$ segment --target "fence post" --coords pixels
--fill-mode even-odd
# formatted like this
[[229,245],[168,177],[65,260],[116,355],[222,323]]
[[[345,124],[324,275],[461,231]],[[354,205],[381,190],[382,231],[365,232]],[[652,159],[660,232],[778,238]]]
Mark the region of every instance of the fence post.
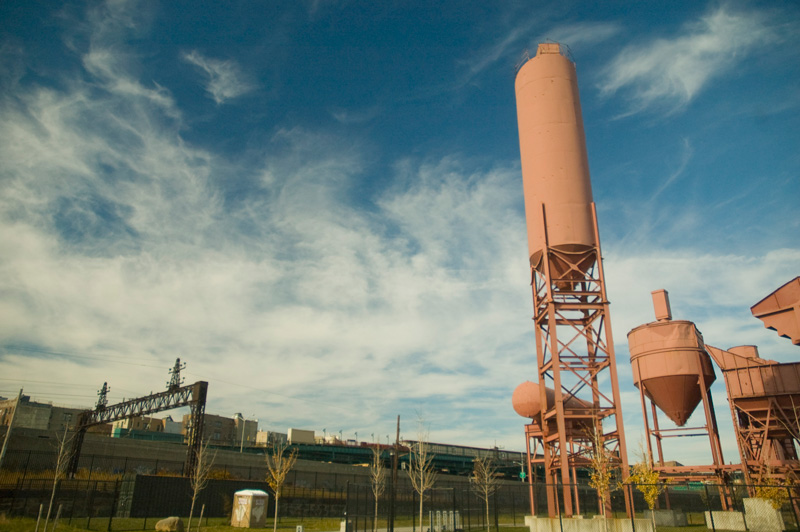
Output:
[[89,529],[90,525],[93,508],[94,493],[96,489],[97,481],[95,481],[95,490],[90,489],[91,482],[87,482],[87,500],[86,504],[87,512],[87,517],[86,528]]
[[28,455],[26,460],[22,478],[23,487],[26,479],[28,469],[30,460],[31,454],[32,451],[28,451]]
[[[75,501],[77,494],[79,490],[75,489],[72,490],[73,494],[71,507],[70,516],[68,522],[71,526],[72,520],[72,518],[75,511]],[[88,488],[88,485],[89,481],[87,479],[86,484]]]
[[455,524],[456,506],[456,491],[454,487],[451,492],[452,496],[451,498],[452,500],[452,516],[453,514],[452,531],[450,532],[455,532],[455,528],[456,528]]
[[110,510],[109,515],[109,519],[107,528],[107,532],[111,532],[112,528],[113,519],[120,489],[120,485],[121,481],[117,480],[119,481],[115,481],[114,488],[114,493]]
[[[512,500],[512,522],[516,527],[516,510],[515,506],[516,498],[516,493],[512,493],[511,502]],[[514,491],[517,491],[516,487],[515,489],[514,487]]]
[[635,525],[635,510],[633,492],[633,487],[631,484],[627,484],[628,492],[627,496],[629,497],[630,503],[629,507],[631,511],[630,515],[632,530],[632,532],[636,532]]
[[467,493],[466,497],[467,505],[467,524],[469,529],[471,529],[472,525],[471,524],[471,494],[468,490]]
[[345,502],[344,521],[345,523],[344,532],[350,532],[348,529],[348,520],[350,504],[350,484],[348,480],[345,490]]
[[713,514],[711,507],[711,503],[708,491],[708,487],[705,483],[703,484],[706,496],[706,504],[709,515],[709,518],[711,522],[712,531],[716,531]]

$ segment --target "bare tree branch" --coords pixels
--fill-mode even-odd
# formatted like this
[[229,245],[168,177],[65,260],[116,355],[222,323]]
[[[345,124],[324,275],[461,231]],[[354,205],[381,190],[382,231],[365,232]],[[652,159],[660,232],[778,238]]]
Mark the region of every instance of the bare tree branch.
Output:
[[191,530],[191,525],[194,507],[199,494],[206,487],[213,464],[216,457],[216,450],[212,455],[209,451],[209,447],[210,439],[200,445],[197,455],[195,466],[190,477],[190,482],[192,493],[192,499],[189,517],[188,519],[187,530]]
[[289,455],[285,457],[285,452],[288,447],[288,443],[275,443],[272,448],[272,452],[265,456],[268,469],[267,481],[274,493],[275,501],[275,509],[273,525],[273,532],[277,531],[277,523],[279,512],[279,502],[284,483],[289,472],[293,467],[297,459],[297,449],[293,448]]
[[424,495],[427,491],[433,487],[436,479],[436,475],[432,464],[433,456],[430,452],[429,446],[426,442],[428,434],[420,420],[418,431],[418,441],[412,445],[412,453],[410,457],[410,464],[409,477],[413,488],[419,496],[419,517],[420,527],[422,527]]
[[45,530],[47,530],[48,523],[51,513],[59,485],[61,481],[66,475],[72,452],[72,448],[71,443],[74,435],[70,435],[68,426],[65,424],[63,434],[57,434],[56,438],[57,444],[57,452],[52,491],[45,522]]
[[481,498],[484,501],[487,532],[490,530],[489,507],[490,496],[499,488],[499,480],[497,474],[497,469],[491,457],[477,458],[473,459],[474,467],[470,480],[471,487]]
[[379,445],[376,443],[372,449],[373,453],[372,462],[370,468],[370,475],[372,491],[374,499],[374,509],[373,532],[377,531],[379,500],[385,489],[386,483],[386,469],[381,458],[382,451]]

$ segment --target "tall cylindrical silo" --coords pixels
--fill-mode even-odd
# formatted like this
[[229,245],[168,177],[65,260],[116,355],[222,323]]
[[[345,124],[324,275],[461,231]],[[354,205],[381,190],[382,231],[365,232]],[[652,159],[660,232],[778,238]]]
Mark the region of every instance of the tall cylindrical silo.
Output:
[[[544,43],[539,45],[536,56],[525,63],[517,74],[515,84],[525,205],[531,266],[541,271],[543,252],[547,242],[551,248],[572,253],[579,253],[590,249],[596,245],[591,204],[593,200],[585,139],[575,66],[561,51],[560,44]],[[542,204],[546,209],[547,231],[545,235]]]

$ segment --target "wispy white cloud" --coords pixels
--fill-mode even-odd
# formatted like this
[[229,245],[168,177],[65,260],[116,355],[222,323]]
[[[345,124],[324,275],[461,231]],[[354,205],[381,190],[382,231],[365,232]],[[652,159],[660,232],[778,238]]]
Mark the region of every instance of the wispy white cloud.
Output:
[[183,54],[183,59],[199,68],[206,75],[206,90],[217,104],[239,97],[253,90],[254,86],[236,62],[232,60],[222,60],[206,57],[196,50]]
[[549,41],[559,42],[570,48],[578,48],[582,46],[597,44],[611,38],[619,32],[620,28],[617,24],[604,22],[587,22],[556,26],[540,33],[535,39],[531,40],[531,32],[536,30],[536,20],[526,18],[506,32],[492,44],[477,51],[464,62],[467,67],[467,73],[459,85],[464,85],[499,61],[506,61],[510,66],[520,58],[526,50],[530,56],[535,55],[538,43]]
[[[85,70],[56,89],[27,85],[0,102],[0,294],[0,369],[4,377],[69,383],[81,397],[68,401],[85,407],[105,380],[112,386],[112,401],[158,389],[176,356],[190,363],[186,378],[210,380],[210,413],[231,414],[247,403],[267,427],[284,431],[288,426],[388,434],[398,412],[407,419],[423,407],[434,440],[521,448],[521,420],[510,408],[510,393],[517,384],[536,375],[526,249],[518,167],[504,163],[477,168],[462,156],[410,157],[394,162],[389,189],[371,200],[351,198],[352,187],[368,168],[369,154],[353,139],[287,125],[265,141],[260,162],[231,162],[222,155],[184,141],[178,104],[168,91],[139,80],[133,63],[103,18],[89,48],[82,50]],[[662,287],[670,290],[676,316],[696,320],[711,344],[760,343],[766,357],[786,357],[779,344],[748,313],[747,306],[762,297],[800,261],[797,250],[779,250],[763,256],[715,255],[685,246],[668,255],[605,241],[606,265],[621,375],[626,375],[625,331],[650,319],[649,291]],[[241,199],[227,203],[225,183],[258,179]],[[638,400],[624,401],[634,419]]]
[[[212,381],[212,411],[239,411],[244,400],[272,414],[267,425],[279,429],[298,424],[320,429],[328,418],[366,434],[402,409],[409,411],[425,403],[468,416],[465,397],[495,381],[510,389],[515,378],[509,364],[520,356],[512,347],[529,336],[527,309],[526,291],[508,290],[509,278],[525,284],[524,247],[520,216],[513,207],[516,171],[505,167],[477,173],[456,159],[399,162],[394,172],[403,185],[391,189],[367,210],[351,202],[347,190],[364,168],[358,143],[298,128],[279,129],[270,141],[263,164],[257,168],[232,165],[215,153],[190,146],[178,134],[183,125],[170,94],[138,85],[126,62],[102,52],[98,38],[83,59],[88,82],[72,82],[62,92],[30,86],[0,106],[0,118],[9,126],[0,133],[0,156],[4,161],[0,225],[2,315],[0,330],[4,376],[23,379],[33,370],[45,381],[71,381],[89,400],[105,380],[112,385],[112,401],[159,387],[165,368],[178,356],[190,362],[189,377]],[[224,175],[269,175],[241,201],[231,205],[222,202]],[[507,409],[505,397],[494,402],[497,409]],[[463,430],[475,431],[475,418]]]
[[572,48],[577,48],[599,44],[619,34],[622,29],[620,25],[616,23],[604,22],[583,22],[581,23],[562,25],[551,28],[542,34],[537,42],[532,44],[533,47],[539,42],[549,41],[554,42],[558,42]]
[[771,27],[771,20],[766,14],[754,9],[749,11],[737,10],[723,4],[694,22],[686,25],[679,34],[671,38],[661,38],[629,44],[614,58],[604,72],[600,86],[602,93],[609,96],[621,91],[632,100],[629,113],[639,112],[655,106],[673,111],[678,110],[690,102],[707,86],[710,81],[727,73],[750,54],[774,40],[776,36]]
[[330,111],[333,118],[338,122],[342,124],[348,125],[368,123],[378,116],[381,111],[381,107],[377,105],[363,109],[351,110],[338,108]]

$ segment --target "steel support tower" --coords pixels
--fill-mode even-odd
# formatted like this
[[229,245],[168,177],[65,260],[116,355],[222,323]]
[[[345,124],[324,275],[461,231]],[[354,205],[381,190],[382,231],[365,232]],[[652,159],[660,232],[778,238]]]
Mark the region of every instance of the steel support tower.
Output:
[[[610,320],[610,314],[599,244],[587,251],[571,253],[547,247],[541,270],[531,268],[538,372],[542,406],[541,419],[526,428],[527,444],[541,449],[547,487],[548,513],[552,517],[560,513],[570,516],[576,512],[577,499],[570,473],[575,467],[589,467],[593,453],[605,452],[626,477],[628,469],[627,453],[620,409],[621,404]],[[553,388],[556,398],[548,403],[545,388]],[[558,507],[557,488],[561,485],[563,508]],[[592,206],[595,231],[597,235],[596,215]],[[595,441],[600,441],[603,449],[595,449]],[[546,207],[542,204],[542,216],[546,219]],[[572,398],[588,404],[584,407]],[[554,276],[555,269],[563,273]]]
[[[572,517],[577,511],[577,498],[569,472],[574,468],[589,466],[594,455],[606,458],[627,477],[628,467],[616,365],[595,205],[593,198],[576,71],[566,49],[557,43],[540,43],[535,58],[528,59],[517,71],[515,87],[533,300],[540,407],[526,428],[527,449],[541,447],[547,486],[548,512],[551,517],[561,514]],[[629,500],[626,496],[626,507],[630,515]],[[559,507],[559,489],[563,506]]]

